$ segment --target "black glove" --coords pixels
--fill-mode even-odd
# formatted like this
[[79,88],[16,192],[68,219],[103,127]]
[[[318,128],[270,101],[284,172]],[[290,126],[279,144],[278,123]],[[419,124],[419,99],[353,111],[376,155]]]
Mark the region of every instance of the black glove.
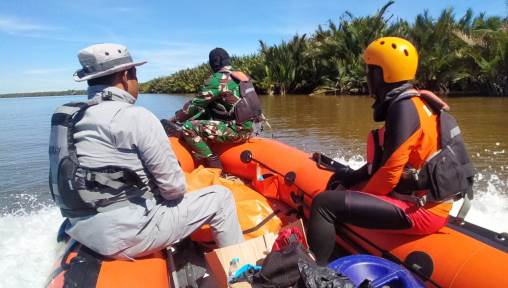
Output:
[[341,189],[339,188],[344,188],[348,189],[354,185],[366,180],[369,178],[368,167],[367,163],[360,168],[356,170],[353,169],[348,166],[338,166],[335,168],[335,172],[330,179],[327,186],[327,189],[332,190]]
[[348,166],[342,166],[340,167],[336,167],[335,172],[330,179],[327,186],[327,189],[331,190],[335,190],[339,189],[348,188],[352,185],[348,180],[350,175],[354,170],[352,169]]
[[182,136],[183,136],[181,127],[173,121],[171,121],[175,118],[173,118],[169,120],[167,119],[163,119],[162,118],[161,123],[165,131],[168,136],[174,136],[172,137],[182,138]]

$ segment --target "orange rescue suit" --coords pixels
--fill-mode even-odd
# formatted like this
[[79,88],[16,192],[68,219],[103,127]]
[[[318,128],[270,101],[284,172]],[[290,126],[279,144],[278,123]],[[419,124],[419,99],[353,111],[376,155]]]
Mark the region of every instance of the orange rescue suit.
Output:
[[[423,166],[427,158],[438,150],[439,136],[438,116],[424,100],[419,97],[417,90],[411,89],[403,94],[414,92],[415,96],[401,100],[395,99],[389,108],[384,127],[373,131],[369,136],[367,154],[369,169],[372,175],[361,191],[377,195],[388,195],[398,184],[404,169],[410,168],[419,169]],[[452,205],[447,202],[442,203],[428,203],[425,207],[432,213],[442,217],[447,217]],[[375,142],[379,143],[377,148]],[[373,140],[378,137],[378,141]]]

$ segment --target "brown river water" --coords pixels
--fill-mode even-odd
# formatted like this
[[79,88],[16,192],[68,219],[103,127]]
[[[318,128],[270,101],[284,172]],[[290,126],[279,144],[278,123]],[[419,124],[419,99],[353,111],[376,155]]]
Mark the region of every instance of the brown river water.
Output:
[[[373,101],[370,97],[360,96],[318,96],[292,95],[290,96],[264,96],[262,100],[265,114],[269,119],[273,128],[271,135],[267,130],[267,135],[275,138],[309,152],[320,151],[335,158],[359,160],[359,156],[365,155],[367,133],[372,129],[379,127],[382,123],[373,122],[371,105]],[[472,159],[478,172],[486,172],[490,175],[494,174],[507,185],[508,173],[508,118],[508,98],[466,97],[468,98],[446,98],[451,108],[451,112],[456,118],[459,124]]]

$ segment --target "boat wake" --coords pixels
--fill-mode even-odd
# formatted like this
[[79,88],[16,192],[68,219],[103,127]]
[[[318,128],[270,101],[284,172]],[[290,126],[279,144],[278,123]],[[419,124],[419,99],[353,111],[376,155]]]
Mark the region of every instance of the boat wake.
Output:
[[48,206],[39,210],[27,212],[21,210],[11,214],[5,214],[0,217],[0,254],[2,258],[0,262],[0,287],[43,287],[53,264],[57,256],[57,252],[60,245],[57,245],[56,238],[57,231],[63,219],[57,206]]

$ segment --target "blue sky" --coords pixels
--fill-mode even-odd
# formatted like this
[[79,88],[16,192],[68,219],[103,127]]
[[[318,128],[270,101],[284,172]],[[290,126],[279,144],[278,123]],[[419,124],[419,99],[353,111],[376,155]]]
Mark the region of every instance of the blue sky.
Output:
[[[80,49],[93,43],[114,42],[127,45],[135,59],[144,59],[150,62],[139,69],[138,76],[142,82],[158,76],[165,76],[179,69],[193,66],[207,61],[208,51],[216,47],[223,47],[232,54],[241,55],[257,52],[259,48],[258,39],[273,44],[289,38],[296,33],[310,33],[320,24],[326,24],[328,20],[337,21],[346,10],[357,16],[372,14],[388,0],[360,0],[352,1],[330,0],[282,0],[234,1],[227,0],[213,1],[159,1],[61,0],[1,0],[0,7],[0,93],[79,89],[86,89],[86,84],[73,82],[72,75],[79,66],[76,56]],[[388,11],[395,17],[413,20],[415,15],[427,9],[436,17],[443,8],[454,7],[457,17],[461,17],[467,8],[473,8],[476,13],[485,12],[489,15],[504,16],[508,14],[506,0],[462,0],[458,1],[438,0],[416,1],[398,0]]]

